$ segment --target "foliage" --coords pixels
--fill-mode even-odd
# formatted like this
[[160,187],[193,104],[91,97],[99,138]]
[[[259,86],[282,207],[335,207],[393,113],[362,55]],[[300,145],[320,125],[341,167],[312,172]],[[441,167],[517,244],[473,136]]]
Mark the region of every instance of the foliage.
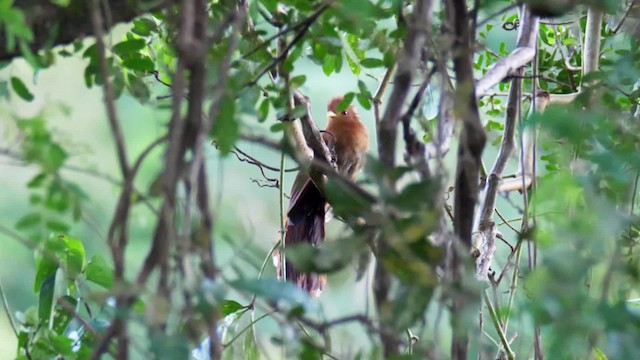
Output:
[[[469,105],[450,93],[448,84],[460,78],[448,66],[460,54],[445,3],[436,3],[429,26],[413,23],[418,1],[180,1],[178,5],[152,5],[128,24],[123,37],[37,45],[21,1],[0,0],[1,46],[17,49],[36,73],[56,65],[59,57],[84,59],[81,71],[87,88],[104,88],[106,106],[131,97],[146,107],[167,110],[171,115],[159,121],[165,133],[130,162],[132,153],[118,130],[130,120],[108,114],[117,152],[102,155],[121,166],[119,177],[81,168],[80,171],[116,184],[117,202],[100,251],[89,251],[90,238],[77,237],[78,223],[86,221],[94,194],[76,184],[65,170],[78,169],[72,162],[73,146],[54,132],[45,112],[24,118],[12,115],[20,144],[14,149],[2,148],[0,154],[18,161],[36,173],[24,183],[29,208],[15,224],[0,223],[1,234],[19,240],[35,254],[33,288],[37,305],[7,315],[16,323],[17,359],[87,359],[109,352],[115,358],[263,358],[267,353],[302,359],[450,358],[449,336],[456,340],[458,326],[469,334],[470,358],[540,357],[541,350],[549,358],[631,359],[640,352],[638,303],[640,222],[637,215],[638,180],[640,176],[640,46],[631,29],[638,19],[606,1],[609,20],[596,37],[601,46],[600,71],[584,74],[587,7],[579,4],[562,18],[543,19],[537,34],[536,58],[524,69],[519,110],[511,120],[508,113],[509,100],[504,95],[518,82],[507,78],[477,100],[488,141],[483,161],[497,162],[509,121],[518,121],[518,150],[509,157],[505,173],[496,174],[500,179],[523,178],[514,165],[524,161],[527,129],[538,129],[533,186],[499,194],[491,237],[500,238],[488,278],[474,279],[471,253],[486,254],[486,242],[469,249],[451,230],[459,221],[452,212],[454,173],[447,145],[454,132],[445,132],[453,113]],[[414,36],[426,38],[407,79],[418,84],[396,100],[408,99],[401,108],[394,129],[402,126],[405,165],[390,165],[370,156],[361,181],[355,184],[330,173],[323,189],[337,216],[342,235],[317,246],[304,244],[268,252],[254,244],[241,244],[242,233],[224,234],[216,228],[224,219],[214,208],[207,177],[217,178],[216,169],[207,169],[202,146],[210,137],[220,156],[258,166],[267,183],[275,184],[282,218],[285,216],[284,159],[294,158],[304,170],[310,166],[287,140],[293,131],[290,120],[306,116],[307,108],[295,103],[291,95],[327,84],[312,81],[311,71],[323,74],[327,82],[349,78],[339,112],[351,104],[374,112],[377,125],[386,111],[393,112],[388,93],[404,80],[403,50]],[[375,303],[375,314],[327,311],[326,305],[290,283],[278,281],[267,266],[273,251],[283,253],[300,270],[336,276],[355,268],[357,281],[366,281]],[[520,19],[510,1],[482,2],[466,23],[477,24],[470,54],[475,78],[481,78],[513,52]],[[149,251],[134,269],[125,269],[132,219],[146,205],[154,230],[144,234]],[[22,103],[38,100],[34,82],[12,73],[0,79],[0,96]],[[264,163],[241,152],[244,139],[276,150],[282,154],[279,179],[270,179]],[[161,175],[146,186],[134,178],[151,150],[160,145],[166,154]],[[549,108],[525,116],[538,90],[552,94]],[[470,194],[478,203],[461,204],[482,210],[492,174],[485,169],[479,183],[487,184],[482,194]],[[342,325],[368,335],[367,347],[350,344]],[[214,262],[225,237],[236,254],[228,262]],[[558,95],[576,95],[575,101],[554,104]],[[61,9],[72,9],[75,1],[54,1]],[[182,9],[196,4],[206,5],[204,13]],[[484,222],[474,223],[476,237],[482,237]],[[107,16],[91,6],[86,11],[102,18]],[[626,28],[615,25],[628,16]],[[456,90],[473,84],[455,83]],[[459,150],[456,161],[467,161]]]

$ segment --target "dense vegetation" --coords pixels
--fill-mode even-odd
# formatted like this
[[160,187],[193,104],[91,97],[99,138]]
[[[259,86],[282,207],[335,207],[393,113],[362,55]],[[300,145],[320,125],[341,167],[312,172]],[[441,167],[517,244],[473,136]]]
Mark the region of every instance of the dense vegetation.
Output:
[[[142,1],[0,0],[0,110],[3,114],[1,157],[33,172],[16,197],[29,204],[17,221],[0,220],[2,245],[17,242],[34,253],[35,261],[16,271],[35,275],[16,282],[33,292],[33,308],[11,302],[5,286],[0,286],[5,312],[17,340],[16,359],[169,359],[204,358],[511,359],[633,359],[640,353],[640,261],[636,248],[640,231],[637,208],[640,150],[640,9],[634,1],[530,1],[332,0]],[[283,249],[276,232],[249,239],[237,228],[221,230],[228,218],[244,217],[229,204],[220,212],[221,185],[212,190],[214,179],[230,183],[248,180],[230,177],[206,159],[213,155],[236,167],[252,167],[260,177],[246,182],[244,192],[276,213],[274,228],[281,228],[287,204],[289,166],[308,171],[332,203],[335,216],[329,241],[318,247],[303,245]],[[84,140],[77,134],[58,134],[47,110],[26,118],[17,109],[36,100],[37,75],[54,70],[64,58],[83,59],[83,67],[74,69],[89,90],[97,88],[104,94],[104,111],[112,147],[99,149],[100,164],[86,164],[74,157]],[[341,109],[352,103],[371,115],[372,149],[364,172],[356,183],[336,174],[311,112],[318,87],[344,97]],[[337,295],[329,291],[316,300],[290,283],[276,281],[270,254],[278,247],[298,268],[328,274],[356,273],[348,279],[366,287],[366,294]],[[95,222],[91,204],[101,195],[73,180],[77,172],[111,184],[109,197],[116,199],[95,239],[104,239],[100,246],[79,235],[82,224]],[[142,146],[126,128],[134,120],[124,116],[123,104],[130,98],[160,113],[157,137]],[[36,74],[29,80],[14,68],[22,58]],[[347,303],[358,296],[373,304],[352,312]],[[7,165],[2,167],[2,182],[12,179]],[[155,173],[145,165],[150,160],[162,165]]]

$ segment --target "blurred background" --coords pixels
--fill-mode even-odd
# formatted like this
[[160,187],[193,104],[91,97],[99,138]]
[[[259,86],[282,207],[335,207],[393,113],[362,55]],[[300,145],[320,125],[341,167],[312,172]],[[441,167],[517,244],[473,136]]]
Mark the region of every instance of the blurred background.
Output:
[[[25,165],[18,159],[6,154],[19,152],[21,148],[20,134],[16,126],[20,120],[38,116],[44,118],[55,139],[63,144],[70,157],[64,176],[78,185],[90,197],[80,222],[73,224],[70,236],[81,239],[88,250],[87,259],[94,253],[110,254],[104,240],[120,188],[108,178],[118,179],[119,173],[116,163],[114,145],[105,114],[101,88],[87,88],[82,75],[87,62],[78,55],[66,58],[59,57],[51,68],[35,73],[23,59],[16,59],[0,71],[0,81],[16,76],[22,78],[36,98],[31,102],[26,102],[17,97],[0,96],[0,199],[0,223],[10,228],[29,211],[27,184],[38,170]],[[240,271],[246,276],[255,276],[267,253],[278,237],[279,223],[278,189],[258,186],[252,179],[263,179],[256,167],[238,160],[233,154],[222,159],[214,147],[209,146],[207,152],[215,219],[216,261],[227,278],[234,279]],[[151,100],[143,105],[125,93],[117,102],[117,109],[124,131],[130,157],[136,156],[151,142],[162,134],[169,118],[170,99],[159,100],[155,97],[169,95],[169,89],[158,83],[151,76],[147,80],[153,90]],[[357,90],[357,80],[363,80],[373,94],[383,74],[365,70],[356,78],[345,65],[339,74],[325,76],[318,65],[304,59],[297,63],[292,76],[304,74],[308,79],[302,90],[311,100],[314,118],[321,129],[326,125],[326,104],[334,96]],[[37,303],[37,297],[33,290],[34,266],[33,251],[14,239],[0,235],[0,277],[12,311],[21,312]],[[374,308],[370,294],[372,269],[357,283],[353,266],[329,276],[328,287],[318,301],[321,316],[329,318],[364,312],[372,313]],[[142,205],[134,207],[130,225],[131,241],[125,257],[130,278],[136,274],[148,250],[156,220],[154,215]],[[334,334],[334,350],[347,357],[368,346],[367,336],[358,324],[336,327]],[[155,181],[163,165],[163,149],[157,148],[145,161],[135,183],[142,189]],[[16,341],[2,308],[0,312],[0,360],[15,357]],[[281,154],[258,145],[240,141],[239,148],[265,163],[278,167]],[[278,351],[269,338],[280,331],[274,320],[266,319],[258,325],[258,344],[274,355]],[[254,119],[242,118],[242,132],[264,134],[278,140],[268,129],[276,122],[273,110],[264,124],[260,124]],[[358,112],[370,131],[370,154],[378,157],[373,112],[358,107]],[[433,117],[437,113],[438,93],[429,88],[424,113]],[[515,32],[491,31],[489,43],[497,44],[502,40],[515,36]],[[328,227],[328,239],[347,229],[344,224],[333,220]],[[111,35],[116,43],[125,32],[126,25],[119,25]],[[295,172],[287,173],[284,188],[288,194]],[[448,346],[448,325],[439,339],[443,348]],[[264,277],[275,277],[274,269],[269,260]],[[251,300],[229,295],[241,303]],[[491,160],[495,154],[490,150],[484,156]],[[295,163],[288,159],[286,168],[294,167]],[[448,321],[445,317],[441,319],[443,325]],[[274,179],[279,174],[269,173]],[[513,234],[504,234],[511,240]]]

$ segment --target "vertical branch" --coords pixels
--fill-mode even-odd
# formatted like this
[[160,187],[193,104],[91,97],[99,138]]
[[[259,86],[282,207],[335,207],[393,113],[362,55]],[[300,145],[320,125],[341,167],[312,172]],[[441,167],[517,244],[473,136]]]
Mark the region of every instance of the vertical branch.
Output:
[[[103,38],[104,37],[102,16],[100,10],[98,0],[91,0],[89,3],[91,20],[96,40],[96,48],[104,90],[104,101],[110,126],[116,145],[116,150],[120,169],[124,182],[123,189],[116,207],[114,216],[108,232],[108,242],[114,262],[116,284],[124,285],[124,258],[128,232],[128,217],[133,186],[133,177],[135,173],[130,170],[126,153],[124,136],[119,121],[115,106],[114,91],[112,86]],[[111,335],[103,338],[105,346],[112,336],[118,336],[117,359],[128,359],[128,338],[126,322],[126,310],[127,302],[124,294],[118,294],[116,298],[116,305],[121,314],[111,324]],[[101,346],[97,346],[94,356],[99,355]]]
[[515,150],[515,132],[518,114],[521,110],[522,95],[521,90],[521,75],[523,72],[520,68],[512,81],[507,103],[503,136],[496,160],[487,179],[479,212],[478,230],[482,241],[480,248],[480,255],[477,260],[476,278],[486,280],[495,250],[495,244],[496,226],[493,218],[498,190],[503,171],[509,159]]
[[[206,244],[201,251],[202,263],[202,269],[206,278],[213,281],[216,277],[215,268],[215,253],[213,237],[213,219],[209,207],[208,184],[206,173],[206,164],[204,157],[203,144],[209,133],[212,125],[216,117],[226,88],[231,66],[231,60],[238,44],[238,36],[241,32],[245,17],[245,11],[235,10],[230,15],[232,22],[231,32],[224,60],[219,66],[218,71],[217,83],[213,91],[213,98],[208,117],[203,118],[195,146],[195,158],[200,162],[193,165],[199,168],[197,185],[198,191],[197,203],[201,218],[201,227],[206,235]],[[207,321],[209,328],[209,335],[211,342],[210,353],[211,359],[219,359],[221,355],[221,348],[217,333],[217,326],[218,314],[213,310]],[[237,8],[244,9],[244,0],[239,0]],[[203,18],[206,22],[206,14]],[[207,4],[203,1],[205,8]]]
[[[515,131],[518,116],[521,112],[522,96],[522,85],[521,76],[524,70],[520,68],[515,71],[515,76],[511,83],[506,112],[504,132],[498,155],[489,175],[485,187],[484,195],[480,206],[478,228],[482,242],[480,246],[480,255],[477,260],[476,276],[480,279],[485,280],[495,251],[495,225],[493,218],[497,193],[500,188],[500,181],[508,160],[515,150]],[[521,20],[518,34],[517,47],[536,48],[537,30],[537,22],[528,7],[523,7],[521,11]],[[524,152],[530,156],[525,155],[525,159],[533,159],[533,143],[525,141],[526,146],[532,147]],[[531,177],[531,169],[533,165],[532,160],[530,166],[521,171],[521,175]],[[537,103],[541,106],[547,106],[548,96]],[[532,132],[531,128],[527,128],[526,134]],[[524,165],[529,165],[527,161]]]
[[154,231],[152,246],[137,277],[137,283],[143,286],[151,273],[158,264],[166,264],[169,256],[169,240],[176,237],[176,230],[173,224],[173,215],[175,207],[175,192],[180,172],[182,168],[181,150],[185,119],[181,116],[181,108],[185,93],[186,82],[185,77],[185,71],[188,64],[180,45],[189,41],[189,37],[186,33],[192,34],[193,22],[191,18],[193,16],[192,1],[183,1],[181,4],[178,35],[178,56],[176,68],[172,78],[172,113],[169,125],[168,148],[165,157],[165,167],[162,174],[163,192],[163,200],[157,225]]
[[[462,121],[462,129],[459,140],[454,199],[454,230],[456,237],[452,248],[453,252],[451,261],[453,286],[460,288],[462,281],[462,268],[463,260],[470,250],[475,208],[478,198],[478,178],[481,165],[481,156],[486,140],[486,135],[480,119],[476,96],[475,83],[473,75],[471,37],[465,0],[451,0],[446,3],[446,12],[449,23],[454,29],[453,61],[455,74],[457,79],[454,110],[456,117]],[[467,359],[468,345],[468,337],[467,330],[463,323],[462,315],[464,300],[459,293],[453,300],[452,312],[452,323],[453,333],[451,354],[453,359],[458,360]]]
[[399,52],[393,90],[388,101],[388,105],[380,122],[377,130],[378,142],[378,151],[381,161],[390,168],[395,165],[396,153],[396,143],[398,127],[401,111],[420,61],[420,56],[427,32],[430,26],[430,20],[432,0],[419,0],[416,4],[411,18],[408,24],[409,32],[405,40],[403,49]]
[[603,17],[603,11],[592,7],[588,11],[583,51],[583,77],[599,69],[600,41],[601,32]]
[[127,177],[128,171],[128,163],[123,134],[115,107],[114,91],[112,85],[106,57],[106,51],[103,39],[104,35],[103,28],[103,23],[99,8],[98,0],[91,0],[89,4],[90,5],[91,19],[96,40],[96,50],[99,62],[100,72],[103,79],[104,97],[104,101],[112,134],[116,143],[117,154],[120,168],[123,178]]
[[[414,10],[407,24],[409,30],[402,50],[398,53],[397,67],[394,79],[394,86],[389,98],[384,114],[377,125],[378,153],[382,162],[389,170],[395,166],[396,156],[396,147],[397,135],[401,112],[415,74],[421,60],[420,57],[427,33],[431,23],[430,19],[432,4],[432,0],[418,0],[414,6]],[[390,321],[388,298],[389,289],[391,284],[391,277],[378,257],[375,268],[373,289],[378,315],[383,323]],[[382,333],[380,335],[385,357],[387,358],[398,353],[399,344],[396,338]],[[381,237],[377,257],[384,252],[387,246],[385,239]],[[395,187],[392,179],[388,176],[385,180],[385,185],[393,189]]]

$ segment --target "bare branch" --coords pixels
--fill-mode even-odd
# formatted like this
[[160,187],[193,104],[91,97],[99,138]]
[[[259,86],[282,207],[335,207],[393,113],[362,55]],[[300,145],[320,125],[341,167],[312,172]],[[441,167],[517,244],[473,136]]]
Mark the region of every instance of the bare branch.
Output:
[[[399,52],[397,59],[397,67],[394,78],[393,87],[383,116],[377,125],[378,155],[383,164],[390,170],[395,166],[396,158],[396,146],[398,127],[403,106],[410,89],[416,72],[420,64],[424,43],[431,26],[431,9],[433,4],[432,0],[417,0],[413,8],[413,12],[407,24],[408,31],[403,47]],[[383,324],[391,320],[384,310],[388,303],[388,298],[391,282],[391,276],[381,261],[377,261],[374,276],[374,295],[377,310]],[[399,350],[398,338],[380,334],[384,355],[387,358],[397,354]],[[384,179],[388,187],[392,189],[395,187],[394,180],[389,176]],[[382,253],[388,245],[382,238],[378,246],[378,252]]]
[[526,6],[521,14],[518,41],[518,45],[514,51],[507,57],[496,62],[492,67],[476,84],[476,96],[480,97],[489,91],[495,85],[513,73],[517,69],[527,64],[532,61],[535,55],[535,48],[539,25],[539,20],[537,16],[533,16]]
[[430,177],[430,173],[425,150],[425,145],[422,139],[418,139],[410,124],[416,110],[421,103],[432,77],[436,70],[436,66],[429,73],[416,93],[407,110],[401,117],[401,121],[403,132],[403,137],[405,144],[405,161],[409,166],[413,166],[424,180]]
[[96,50],[98,58],[101,75],[103,80],[104,94],[104,100],[107,111],[108,118],[114,140],[116,141],[117,152],[120,168],[123,178],[127,177],[129,171],[124,138],[118,117],[115,107],[114,93],[109,70],[109,66],[107,62],[105,46],[103,39],[104,35],[103,28],[103,23],[99,8],[98,0],[90,0],[91,17],[96,41]]
[[[455,184],[454,207],[454,231],[457,237],[452,246],[451,263],[451,280],[455,288],[461,286],[463,259],[468,255],[472,242],[473,219],[478,197],[478,180],[481,163],[481,157],[486,141],[486,135],[480,119],[474,77],[472,59],[472,33],[469,27],[467,7],[465,0],[452,0],[446,3],[446,13],[448,22],[454,29],[455,42],[452,51],[454,68],[456,79],[456,89],[453,108],[456,116],[462,123],[462,128],[459,140]],[[451,359],[456,360],[468,359],[468,334],[467,329],[463,324],[461,312],[465,305],[461,296],[453,297],[452,314],[451,320],[453,331],[451,346]]]
[[601,40],[600,42],[602,23],[604,14],[603,11],[594,7],[590,7],[588,11],[583,50],[583,77],[599,69],[600,46]]
[[421,51],[425,40],[426,34],[429,30],[431,22],[430,18],[431,14],[432,0],[421,0],[416,3],[410,22],[408,23],[409,31],[405,40],[403,48],[398,54],[396,75],[395,73],[393,90],[389,98],[388,103],[383,116],[379,124],[377,133],[378,137],[378,151],[381,161],[390,168],[394,166],[396,155],[396,143],[398,126],[403,106],[419,64]]
[[382,97],[386,90],[392,75],[395,69],[396,63],[394,62],[387,70],[384,75],[378,87],[372,100],[373,105],[374,109],[374,114],[376,126],[380,123],[380,109],[381,101]]
[[[308,98],[298,90],[294,90],[293,95],[295,104],[305,106],[306,110],[305,114],[300,117],[300,121],[294,121],[292,124],[292,135],[296,145],[299,150],[306,151],[306,155],[309,160],[313,160],[317,162],[324,162],[331,165],[335,170],[335,165],[332,160],[331,152],[323,140],[319,130],[316,125],[311,114],[310,102]],[[311,168],[310,177],[316,186],[323,191],[326,179],[321,172]],[[305,138],[304,134],[308,135]]]
[[[287,56],[292,48],[301,41],[313,23],[330,5],[322,4],[310,17],[294,27],[300,29],[292,40],[284,49],[284,51],[280,52],[276,58],[258,73],[255,78],[246,84],[246,86],[253,86],[258,82],[260,78],[284,60]],[[277,34],[273,38],[280,36],[288,32],[288,29]],[[269,41],[266,41],[258,47],[260,48],[263,45],[267,45]]]
[[[491,265],[495,249],[496,226],[493,217],[500,180],[507,163],[516,148],[515,137],[518,115],[521,110],[521,80],[518,76],[512,80],[506,109],[505,124],[501,143],[498,154],[487,180],[479,212],[478,230],[480,235],[481,243],[477,246],[480,251],[480,255],[477,259],[476,277],[486,281],[488,272]],[[518,70],[517,75],[521,74],[523,70]]]

